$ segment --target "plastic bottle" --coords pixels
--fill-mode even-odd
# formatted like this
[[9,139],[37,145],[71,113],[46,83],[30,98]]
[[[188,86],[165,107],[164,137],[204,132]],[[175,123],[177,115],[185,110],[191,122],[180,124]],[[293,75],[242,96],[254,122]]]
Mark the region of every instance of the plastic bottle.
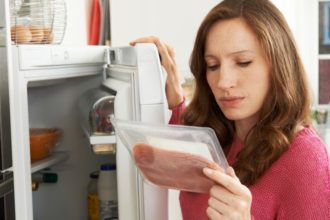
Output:
[[99,176],[99,171],[94,171],[96,172],[92,172],[89,176],[90,176],[90,180],[88,184],[88,220],[99,220],[99,200],[97,190],[97,184]]
[[112,164],[105,164],[101,165],[98,183],[98,194],[100,202],[100,220],[108,220],[113,219],[118,217],[117,188],[117,186],[116,165]]

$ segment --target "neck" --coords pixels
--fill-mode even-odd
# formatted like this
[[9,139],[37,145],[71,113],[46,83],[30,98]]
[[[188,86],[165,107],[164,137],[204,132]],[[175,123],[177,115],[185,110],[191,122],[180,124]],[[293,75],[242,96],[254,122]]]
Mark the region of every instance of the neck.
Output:
[[235,125],[236,133],[239,139],[243,142],[245,139],[247,135],[250,130],[255,124],[256,122],[253,120],[238,120],[240,121],[235,121]]

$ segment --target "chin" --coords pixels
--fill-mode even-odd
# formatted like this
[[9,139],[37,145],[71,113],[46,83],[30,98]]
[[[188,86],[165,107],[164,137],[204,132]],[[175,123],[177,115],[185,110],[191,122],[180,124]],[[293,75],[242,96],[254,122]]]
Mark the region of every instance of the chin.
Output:
[[241,113],[231,112],[224,112],[225,117],[230,120],[234,121],[241,120],[245,118],[247,117],[244,117]]

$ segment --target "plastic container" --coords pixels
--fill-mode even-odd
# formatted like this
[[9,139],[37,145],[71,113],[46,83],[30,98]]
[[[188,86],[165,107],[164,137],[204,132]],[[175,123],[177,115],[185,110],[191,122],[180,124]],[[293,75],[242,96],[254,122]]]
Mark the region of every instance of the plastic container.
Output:
[[52,152],[54,148],[59,142],[62,133],[60,129],[56,128],[31,128],[30,131],[30,156],[32,161],[34,161],[42,159],[50,155]]
[[88,202],[88,220],[99,220],[99,202],[97,186],[99,175],[99,171],[96,171],[90,174],[90,180],[88,184],[87,190],[88,196],[87,194]]
[[146,182],[165,188],[182,190],[186,191],[204,193],[208,192],[213,183],[210,179],[205,176],[202,171],[204,167],[214,166],[214,162],[226,170],[228,163],[213,129],[205,127],[199,127],[175,125],[150,124],[132,121],[128,121],[111,118],[111,120],[119,137],[130,153],[141,174]]
[[103,164],[102,166],[101,164],[97,187],[99,200],[100,202],[100,220],[105,220],[115,218],[119,217],[118,216],[118,210],[117,189],[117,185],[116,166],[113,164]]

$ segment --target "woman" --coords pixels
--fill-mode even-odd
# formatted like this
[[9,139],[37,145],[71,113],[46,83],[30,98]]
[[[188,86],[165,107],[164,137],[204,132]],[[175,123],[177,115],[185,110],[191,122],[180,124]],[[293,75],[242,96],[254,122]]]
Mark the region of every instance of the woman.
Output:
[[208,195],[181,191],[180,196],[183,219],[262,219],[330,219],[330,166],[329,157],[324,144],[310,126],[310,96],[304,69],[296,48],[292,35],[284,18],[277,8],[268,0],[225,0],[211,10],[202,23],[198,31],[190,62],[191,70],[196,80],[196,90],[190,105],[184,110],[183,93],[179,83],[173,50],[155,37],[141,38],[130,43],[133,45],[140,42],[151,42],[156,44],[162,59],[162,63],[168,74],[166,92],[170,108],[173,110],[172,123],[182,123],[188,125],[212,127],[215,131],[231,166],[226,174],[221,168],[204,168],[204,174],[215,182]]

